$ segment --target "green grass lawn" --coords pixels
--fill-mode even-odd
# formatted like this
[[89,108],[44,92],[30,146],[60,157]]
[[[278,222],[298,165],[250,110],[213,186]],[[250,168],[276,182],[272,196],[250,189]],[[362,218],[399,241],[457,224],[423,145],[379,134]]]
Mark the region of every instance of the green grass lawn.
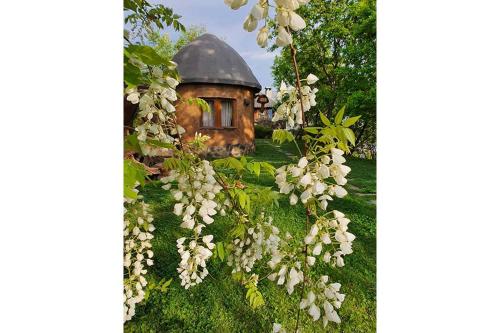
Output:
[[[186,233],[178,227],[180,219],[172,213],[173,203],[171,196],[162,189],[160,182],[153,182],[145,186],[143,192],[146,202],[150,204],[154,212],[156,229],[153,244],[155,264],[149,268],[148,279],[152,281],[173,277],[172,284],[166,293],[152,291],[148,300],[137,306],[135,317],[125,325],[125,332],[271,332],[273,322],[282,323],[289,333],[293,331],[300,296],[298,291],[289,296],[285,288],[267,280],[259,282],[259,289],[264,296],[266,304],[256,310],[252,309],[245,298],[246,289],[232,280],[229,267],[224,263],[212,260],[209,265],[210,275],[199,285],[186,290],[180,286],[176,270],[179,259],[175,241]],[[341,292],[347,294],[339,313],[342,321],[340,325],[323,328],[320,320],[312,322],[303,310],[301,314],[302,332],[375,332],[376,315],[376,208],[373,202],[374,196],[353,193],[374,193],[376,189],[376,161],[348,158],[347,164],[353,169],[348,179],[357,189],[342,199],[335,199],[332,207],[345,213],[352,221],[349,225],[350,231],[357,236],[353,246],[354,253],[345,257],[345,267],[334,270],[323,264],[316,264],[311,273],[316,276],[327,274],[342,284]],[[274,222],[284,234],[287,230],[295,237],[303,237],[305,214],[302,205],[290,206],[284,196],[280,201],[280,208],[270,209]],[[248,157],[261,161],[269,161],[276,167],[291,161],[291,154],[295,155],[297,151],[294,143],[278,146],[266,139],[257,139],[256,153]],[[220,217],[204,230],[204,234],[213,233],[215,242],[223,240],[231,222],[228,217]],[[245,181],[267,186],[274,185],[274,178],[262,174],[260,178],[250,177]],[[266,270],[264,266],[261,273],[265,274]]]

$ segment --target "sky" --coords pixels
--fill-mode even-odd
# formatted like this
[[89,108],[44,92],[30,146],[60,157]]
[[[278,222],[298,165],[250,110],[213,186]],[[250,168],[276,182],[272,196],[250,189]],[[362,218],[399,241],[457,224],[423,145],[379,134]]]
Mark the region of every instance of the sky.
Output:
[[[223,40],[236,50],[245,60],[260,83],[264,87],[272,87],[273,81],[271,74],[271,68],[274,58],[277,53],[270,53],[256,44],[257,29],[252,32],[248,32],[243,29],[243,23],[251,8],[250,3],[237,10],[233,10],[224,4],[224,0],[156,0],[151,3],[161,3],[173,9],[175,13],[183,16],[180,20],[186,27],[193,25],[201,25],[205,27],[208,33],[212,33]],[[171,37],[175,40],[179,34],[171,33]]]

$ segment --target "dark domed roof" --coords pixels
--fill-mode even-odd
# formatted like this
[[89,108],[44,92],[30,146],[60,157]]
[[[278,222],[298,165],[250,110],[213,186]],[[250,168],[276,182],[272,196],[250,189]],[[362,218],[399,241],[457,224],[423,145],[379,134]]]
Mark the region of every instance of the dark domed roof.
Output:
[[215,83],[247,86],[260,90],[261,86],[245,61],[233,48],[212,34],[204,34],[199,37],[179,50],[179,52],[172,58],[178,65],[178,70],[181,77],[182,83]]

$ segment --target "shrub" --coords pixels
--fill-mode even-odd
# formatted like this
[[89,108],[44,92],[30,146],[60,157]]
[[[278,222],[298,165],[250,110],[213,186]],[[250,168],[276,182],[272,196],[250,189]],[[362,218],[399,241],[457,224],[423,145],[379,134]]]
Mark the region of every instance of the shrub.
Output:
[[261,139],[268,139],[272,137],[273,130],[272,128],[259,125],[256,124],[255,127],[255,137]]

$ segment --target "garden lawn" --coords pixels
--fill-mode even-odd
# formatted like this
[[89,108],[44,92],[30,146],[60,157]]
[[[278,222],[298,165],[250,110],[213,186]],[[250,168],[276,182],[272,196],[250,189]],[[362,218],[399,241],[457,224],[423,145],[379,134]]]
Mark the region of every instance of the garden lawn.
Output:
[[[155,219],[154,223],[157,229],[154,233],[153,245],[155,264],[148,269],[147,281],[158,281],[163,278],[174,278],[167,291],[152,290],[147,300],[137,305],[135,318],[125,324],[125,332],[271,332],[273,322],[280,322],[290,333],[294,329],[300,294],[300,287],[290,296],[284,287],[266,279],[259,283],[259,288],[265,299],[265,305],[255,310],[250,307],[245,297],[246,289],[231,278],[231,270],[226,263],[211,259],[208,269],[210,273],[201,284],[186,290],[181,286],[176,270],[179,259],[176,246],[176,239],[185,235],[186,231],[179,229],[180,219],[172,213],[174,203],[170,194],[163,190],[160,182],[151,182],[143,190],[145,201],[151,205]],[[321,319],[313,323],[306,311],[300,311],[302,332],[376,332],[376,208],[372,196],[359,194],[374,193],[376,188],[376,161],[348,158],[347,164],[352,168],[349,180],[357,190],[349,190],[349,195],[342,199],[335,199],[329,206],[345,213],[351,220],[348,229],[357,236],[353,244],[354,253],[345,257],[345,267],[333,270],[318,260],[311,273],[316,277],[327,274],[342,285],[341,292],[347,295],[339,312],[342,322],[339,326],[330,324],[324,330]],[[269,208],[274,221],[284,235],[287,230],[296,238],[304,237],[305,212],[302,205],[290,206],[286,197],[282,197],[279,208]],[[293,160],[298,148],[292,143],[279,146],[266,139],[257,139],[256,152],[247,158],[271,162],[276,168]],[[205,234],[214,233],[214,242],[223,241],[231,222],[228,217],[220,217],[204,230]],[[246,181],[265,186],[275,185],[273,177],[264,174],[259,177],[247,177]],[[258,266],[264,266],[255,273],[266,274],[265,260]]]

